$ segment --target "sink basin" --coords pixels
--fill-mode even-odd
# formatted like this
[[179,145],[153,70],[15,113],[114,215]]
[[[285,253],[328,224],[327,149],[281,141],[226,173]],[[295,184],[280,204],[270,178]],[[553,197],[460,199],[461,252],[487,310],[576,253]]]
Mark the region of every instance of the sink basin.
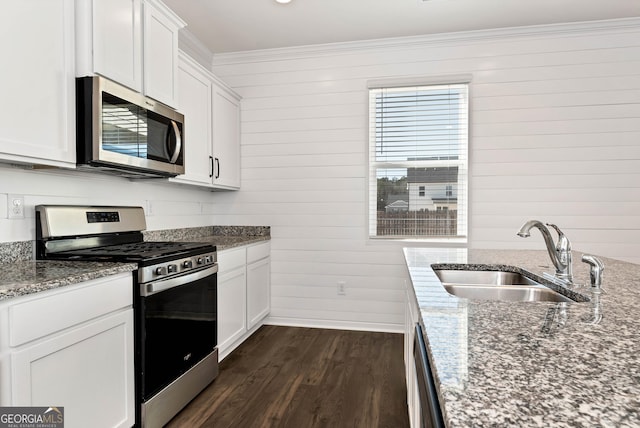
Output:
[[502,271],[474,270],[455,270],[443,269],[441,270],[435,270],[436,274],[443,284],[448,283],[470,285],[491,285],[495,286],[500,285],[540,285],[539,283],[517,272]]
[[519,302],[543,301],[550,302],[575,302],[577,301],[556,291],[519,272],[500,270],[468,270],[439,268],[434,265],[433,269],[447,292],[458,297],[480,300],[493,300]]
[[563,295],[541,285],[537,286],[520,286],[516,285],[512,286],[479,285],[457,284],[443,284],[447,292],[458,297],[479,300],[521,301],[527,302],[532,301],[565,302],[574,302],[573,300]]

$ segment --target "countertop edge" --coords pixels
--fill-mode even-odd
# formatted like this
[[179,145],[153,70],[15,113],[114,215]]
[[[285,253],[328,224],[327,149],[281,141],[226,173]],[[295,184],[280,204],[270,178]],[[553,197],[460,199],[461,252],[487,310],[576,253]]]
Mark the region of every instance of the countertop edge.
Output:
[[[120,263],[73,262],[39,260],[14,263],[7,266],[5,272],[23,271],[22,277],[17,280],[6,280],[0,283],[0,302],[31,295],[88,281],[137,270],[137,265],[133,263]],[[54,271],[50,274],[39,273],[48,270]],[[77,264],[82,263],[83,267]]]

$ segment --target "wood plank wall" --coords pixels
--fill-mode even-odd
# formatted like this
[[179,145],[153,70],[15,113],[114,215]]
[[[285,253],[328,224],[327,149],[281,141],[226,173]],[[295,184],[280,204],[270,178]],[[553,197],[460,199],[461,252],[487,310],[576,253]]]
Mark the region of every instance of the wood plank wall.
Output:
[[[522,223],[531,218],[557,223],[572,240],[574,249],[640,263],[640,19],[466,33],[451,35],[216,55],[213,62],[213,72],[242,95],[242,191],[216,195],[213,220],[219,224],[261,224],[272,225],[272,321],[285,324],[333,326],[383,330],[400,330],[403,320],[403,282],[406,276],[399,243],[368,241],[367,236],[367,81],[374,79],[409,79],[471,74],[470,203],[470,246],[478,248],[544,248],[540,234],[524,240],[514,234]],[[346,281],[346,296],[337,296],[337,281]]]

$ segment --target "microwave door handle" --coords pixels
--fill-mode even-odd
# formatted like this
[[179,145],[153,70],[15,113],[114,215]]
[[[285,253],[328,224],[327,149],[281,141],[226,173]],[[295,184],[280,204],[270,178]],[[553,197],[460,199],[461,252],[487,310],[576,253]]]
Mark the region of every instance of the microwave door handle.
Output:
[[[171,164],[175,164],[179,156],[182,146],[182,142],[180,130],[176,122],[172,120],[171,121],[171,125],[176,138],[176,144],[174,152],[170,158],[170,162]],[[169,141],[168,139],[167,144]]]

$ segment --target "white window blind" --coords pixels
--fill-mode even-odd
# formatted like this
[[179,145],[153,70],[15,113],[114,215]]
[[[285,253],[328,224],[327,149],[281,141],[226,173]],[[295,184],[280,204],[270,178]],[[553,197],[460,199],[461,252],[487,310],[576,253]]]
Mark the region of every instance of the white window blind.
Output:
[[468,84],[459,84],[419,86],[370,89],[369,98],[369,168],[369,233],[370,237],[441,239],[467,238],[468,187]]

